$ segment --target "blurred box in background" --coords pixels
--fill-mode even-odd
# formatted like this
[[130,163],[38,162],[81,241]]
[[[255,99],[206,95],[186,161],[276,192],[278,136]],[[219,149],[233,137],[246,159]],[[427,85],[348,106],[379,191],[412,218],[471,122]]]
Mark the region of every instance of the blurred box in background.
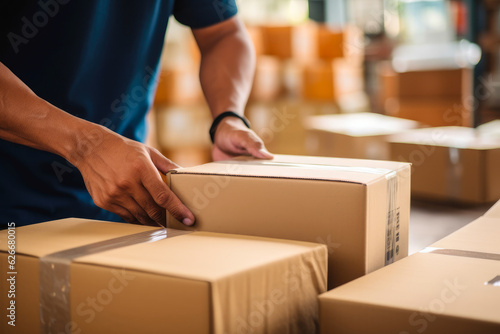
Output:
[[343,96],[363,92],[364,83],[363,76],[363,68],[357,64],[352,64],[344,59],[340,58],[332,60],[317,60],[304,65],[302,89],[302,98],[309,100],[336,100]]
[[316,57],[317,41],[314,37],[316,30],[316,25],[312,23],[304,23],[306,24],[294,25],[265,25],[260,27],[264,49],[264,54],[277,57],[281,59],[287,59],[292,58],[297,60],[306,62]]
[[[500,333],[500,319],[497,312],[500,307],[500,278],[498,274],[498,261],[500,254],[498,239],[500,232],[500,219],[484,216],[420,252],[382,269],[319,296],[320,310],[320,332],[344,334],[361,333],[371,334],[388,333],[427,333],[431,334],[454,333],[459,334],[482,333]],[[362,313],[364,321],[359,321]]]
[[386,113],[391,116],[412,119],[430,126],[472,126],[472,70],[468,68],[442,69],[401,72],[394,71],[389,63],[381,63],[378,70],[379,80],[381,87],[379,94],[379,100]]
[[320,102],[314,101],[305,101],[294,98],[281,98],[273,101],[265,102],[250,102],[247,106],[245,113],[247,117],[250,121],[253,129],[261,138],[264,142],[269,150],[274,153],[302,155],[306,154],[306,133],[303,123],[306,116],[338,113],[338,109],[336,105],[333,101]]
[[188,67],[168,68],[163,68],[160,73],[154,104],[194,104],[203,101],[203,95],[199,79],[198,69],[194,66],[186,66]]
[[481,136],[480,132],[471,128],[461,127],[438,127],[414,130],[399,134],[390,137],[391,160],[412,162],[412,195],[416,197],[436,200],[478,204],[496,201],[500,198],[500,140]]
[[390,149],[387,139],[389,135],[403,132],[410,129],[414,129],[419,127],[419,123],[411,120],[397,118],[371,113],[356,113],[352,114],[330,115],[308,117],[305,121],[305,126],[307,130],[307,154],[311,155],[350,158],[384,160],[390,160]]

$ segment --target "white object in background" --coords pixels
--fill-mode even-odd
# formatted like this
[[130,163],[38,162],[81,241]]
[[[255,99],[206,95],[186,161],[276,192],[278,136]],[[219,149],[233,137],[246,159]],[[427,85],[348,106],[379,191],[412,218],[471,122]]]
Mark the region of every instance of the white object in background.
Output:
[[435,44],[403,45],[397,46],[394,50],[392,63],[394,69],[398,72],[416,71],[423,70],[463,68],[472,68],[478,63],[481,57],[481,51],[480,46],[462,39],[461,41]]

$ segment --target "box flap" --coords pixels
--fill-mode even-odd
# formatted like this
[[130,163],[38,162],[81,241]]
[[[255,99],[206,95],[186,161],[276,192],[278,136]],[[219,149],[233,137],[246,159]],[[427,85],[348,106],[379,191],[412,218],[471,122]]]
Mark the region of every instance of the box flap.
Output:
[[500,139],[498,138],[481,136],[479,132],[472,128],[464,127],[449,126],[445,127],[437,127],[412,130],[390,136],[388,140],[393,143],[403,143],[450,147],[465,149],[475,149],[480,150],[500,148]]
[[326,115],[312,116],[307,118],[305,123],[307,128],[352,136],[372,136],[393,134],[410,129],[414,129],[419,127],[419,123],[415,121],[393,117],[372,113],[356,113],[352,114]]
[[[193,233],[165,239],[152,243],[135,245],[78,258],[75,262],[117,267],[132,268],[136,270],[197,280],[212,281],[270,263],[283,261],[295,257],[306,256],[322,263],[326,262],[326,246],[313,243],[245,236],[204,232],[193,232]],[[322,285],[326,287],[326,273],[322,273],[325,280]]]
[[404,168],[408,168],[409,164],[397,162],[354,159],[349,159],[318,157],[297,156],[285,155],[275,155],[274,159],[270,160],[260,160],[247,157],[239,157],[233,160],[215,162],[193,167],[177,169],[173,173],[184,174],[223,175],[247,177],[285,178],[315,180],[352,182],[355,183],[367,184],[381,178],[385,178],[394,174],[394,171]]
[[[39,257],[71,248],[82,246],[115,238],[158,229],[157,227],[152,227],[122,223],[107,222],[75,218],[68,218],[59,220],[26,226],[16,228],[16,253]],[[7,230],[0,232],[0,251],[7,251]]]

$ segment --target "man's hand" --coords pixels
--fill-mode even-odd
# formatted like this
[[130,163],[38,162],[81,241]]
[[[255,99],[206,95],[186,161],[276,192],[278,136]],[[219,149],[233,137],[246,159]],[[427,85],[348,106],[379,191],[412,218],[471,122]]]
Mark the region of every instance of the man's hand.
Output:
[[118,215],[126,221],[132,223],[139,223],[147,225],[165,225],[165,209],[169,211],[175,218],[187,225],[192,225],[195,219],[193,215],[171,191],[161,178],[160,172],[165,174],[171,169],[180,167],[167,159],[155,149],[105,130],[103,136],[94,146],[87,150],[85,155],[76,161],[70,161],[80,170],[88,190],[96,205]]
[[212,152],[213,161],[226,160],[239,155],[250,155],[262,159],[272,159],[273,155],[267,151],[263,142],[254,131],[248,129],[240,119],[233,117],[225,117],[219,124],[215,133],[215,140]]

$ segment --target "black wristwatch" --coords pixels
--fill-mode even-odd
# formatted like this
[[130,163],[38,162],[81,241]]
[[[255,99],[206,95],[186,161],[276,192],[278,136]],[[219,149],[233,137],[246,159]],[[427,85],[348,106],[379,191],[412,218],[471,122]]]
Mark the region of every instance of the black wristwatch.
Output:
[[232,111],[227,111],[220,114],[214,119],[210,128],[209,133],[212,144],[214,143],[215,138],[215,133],[219,124],[224,118],[229,117],[235,117],[241,119],[247,128],[250,128],[250,124],[248,120],[245,117],[238,114]]

